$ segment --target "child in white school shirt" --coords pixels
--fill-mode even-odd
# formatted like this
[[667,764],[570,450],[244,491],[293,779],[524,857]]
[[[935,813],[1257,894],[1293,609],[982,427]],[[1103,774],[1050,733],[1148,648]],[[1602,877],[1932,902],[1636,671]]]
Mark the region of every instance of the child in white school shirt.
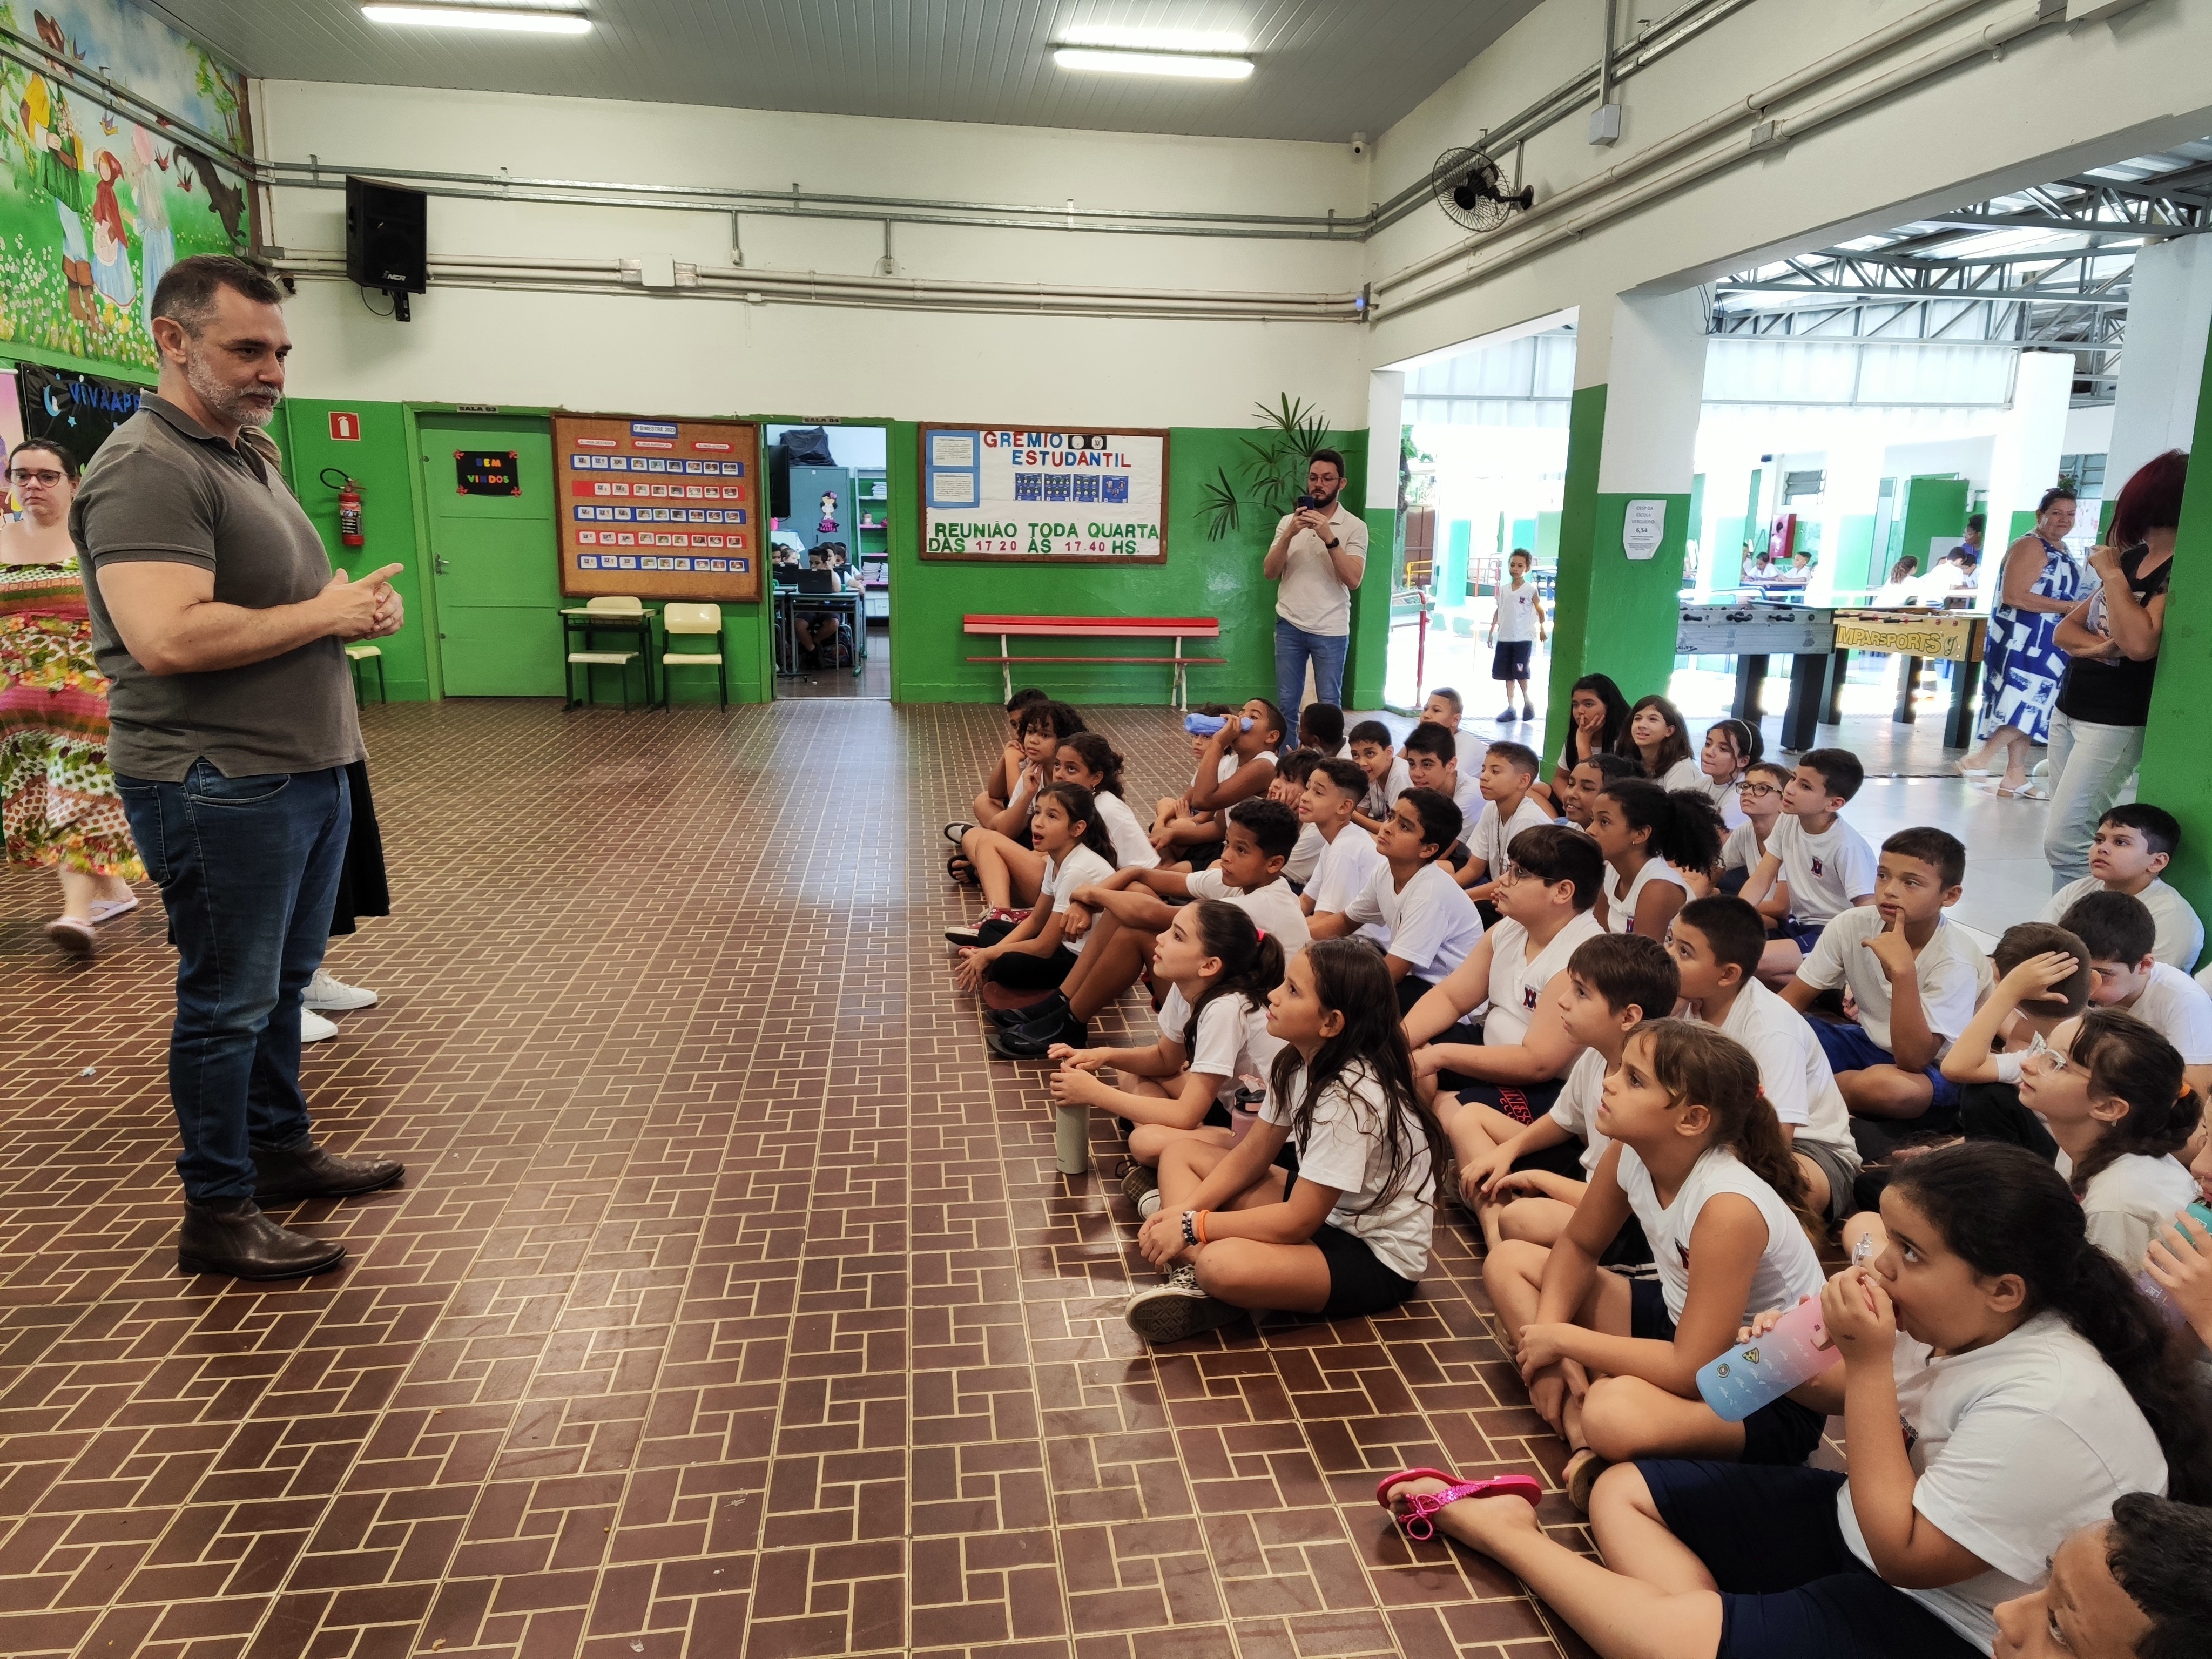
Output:
[[1310,921],[1314,939],[1344,937],[1370,923],[1389,931],[1383,945],[1387,969],[1396,985],[1401,1016],[1431,987],[1462,963],[1482,932],[1481,917],[1441,860],[1461,830],[1462,817],[1451,800],[1434,790],[1410,789],[1401,793],[1375,842],[1386,861],[1342,912],[1316,914]]
[[2205,942],[2203,925],[2186,899],[2160,878],[2179,847],[2180,826],[2172,815],[2154,805],[2135,801],[2107,810],[2097,825],[2089,859],[2090,875],[2063,885],[2055,893],[2039,919],[2056,924],[2075,902],[2093,891],[2114,890],[2139,898],[2153,915],[2156,930],[2153,952],[2160,961],[2187,973],[2194,968]]
[[1794,974],[1828,921],[1852,907],[1871,902],[1875,860],[1868,842],[1839,815],[1863,783],[1863,768],[1856,756],[1844,750],[1822,749],[1802,754],[1781,799],[1780,814],[1767,838],[1765,852],[1740,890],[1740,896],[1758,907],[1779,933],[1763,957],[1759,975],[1778,989]]
[[1358,829],[1352,820],[1368,789],[1368,778],[1355,762],[1340,757],[1318,763],[1309,775],[1297,810],[1304,830],[1312,830],[1324,843],[1301,896],[1302,908],[1309,916],[1322,910],[1341,912],[1384,861],[1370,833]]
[[2108,890],[2087,894],[2069,908],[2059,926],[2076,934],[2088,951],[2093,978],[2090,1000],[2094,1004],[2125,1010],[2151,1025],[2182,1054],[2190,1086],[2202,1093],[2212,1087],[2212,995],[2184,972],[2154,957],[2155,923],[2148,908],[2135,896]]

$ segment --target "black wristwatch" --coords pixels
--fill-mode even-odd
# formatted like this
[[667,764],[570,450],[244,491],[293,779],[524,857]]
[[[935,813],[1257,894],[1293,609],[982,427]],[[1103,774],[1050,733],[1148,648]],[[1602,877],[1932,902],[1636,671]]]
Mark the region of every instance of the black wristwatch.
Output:
[[1336,550],[1340,545],[1340,541],[1337,539],[1330,539],[1324,544],[1326,549],[1329,550]]

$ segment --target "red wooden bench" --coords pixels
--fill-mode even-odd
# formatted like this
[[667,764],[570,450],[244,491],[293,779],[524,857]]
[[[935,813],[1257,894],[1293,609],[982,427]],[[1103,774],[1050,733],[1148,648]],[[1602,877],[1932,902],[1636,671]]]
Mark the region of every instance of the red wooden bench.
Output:
[[[970,663],[993,663],[1001,665],[1005,696],[1012,696],[1012,665],[1023,663],[1125,663],[1169,665],[1172,668],[1171,702],[1176,708],[1187,708],[1187,670],[1189,665],[1221,665],[1225,658],[1185,656],[1182,643],[1190,639],[1218,639],[1221,632],[1218,617],[1073,617],[971,614],[963,615],[963,634],[998,637],[1000,648],[998,656],[968,656]],[[1173,641],[1172,655],[1102,655],[1045,654],[1015,656],[1009,653],[1010,641],[1014,638],[1112,640]]]

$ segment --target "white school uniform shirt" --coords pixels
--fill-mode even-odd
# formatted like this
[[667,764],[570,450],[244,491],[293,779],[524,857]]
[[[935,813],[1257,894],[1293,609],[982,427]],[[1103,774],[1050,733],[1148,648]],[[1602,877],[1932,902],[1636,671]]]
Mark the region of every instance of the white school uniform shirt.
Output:
[[[1849,908],[1827,923],[1814,949],[1797,970],[1796,978],[1820,990],[1849,988],[1856,1004],[1858,1024],[1881,1048],[1893,1051],[1890,1024],[1892,990],[1878,961],[1864,942],[1883,931],[1884,921],[1874,906]],[[1915,959],[1919,992],[1929,1029],[1937,1037],[1939,1060],[1972,1019],[1989,975],[1987,957],[1964,930],[1943,917]]]
[[[1073,894],[1081,887],[1103,881],[1113,874],[1113,868],[1105,859],[1088,847],[1078,845],[1062,863],[1047,856],[1041,887],[1041,901],[1049,898],[1048,915],[1064,911]],[[1071,951],[1079,955],[1091,936],[1088,932],[1078,939],[1063,941]]]
[[1861,1160],[1850,1125],[1849,1112],[1823,1048],[1807,1018],[1757,979],[1747,981],[1717,1028],[1747,1049],[1758,1063],[1763,1089],[1780,1122],[1792,1127],[1798,1144],[1816,1143],[1832,1149],[1855,1168]]
[[1467,837],[1479,820],[1486,805],[1475,778],[1460,771],[1452,796],[1455,804],[1461,811],[1462,820],[1461,840],[1472,848]]
[[1748,871],[1756,866],[1765,850],[1759,843],[1755,827],[1747,817],[1731,829],[1723,844],[1721,864],[1723,870],[1743,869]]
[[[2068,1534],[2107,1518],[2116,1498],[2132,1491],[2164,1494],[2168,1471],[2157,1439],[2124,1384],[2094,1347],[2057,1314],[2045,1311],[1987,1346],[1942,1357],[1899,1332],[1893,1357],[1900,1410],[1916,1480],[1912,1506],[1942,1534],[1990,1565],[1982,1575],[1939,1589],[1902,1589],[1982,1653],[1994,1650],[1996,1604],[2029,1593],[2046,1579],[2048,1558]],[[1874,1566],[1846,1486],[1837,1490],[1837,1519],[1845,1544],[1871,1571]]]
[[1279,877],[1250,891],[1231,886],[1218,868],[1192,873],[1186,880],[1187,890],[1193,898],[1220,900],[1246,910],[1257,929],[1279,940],[1286,960],[1306,947],[1310,939],[1310,922],[1297,896]]
[[[1398,1191],[1387,1203],[1376,1204],[1389,1172],[1389,1148],[1384,1139],[1387,1103],[1381,1085],[1364,1066],[1356,1065],[1341,1079],[1320,1091],[1307,1131],[1297,1145],[1300,1178],[1338,1190],[1339,1197],[1326,1222],[1362,1240],[1382,1265],[1405,1279],[1419,1279],[1427,1266],[1432,1235],[1434,1177],[1427,1141],[1415,1126],[1401,1119],[1393,1125],[1403,1139],[1405,1171]],[[1269,1097],[1261,1109],[1263,1121],[1289,1125],[1305,1091],[1305,1070],[1301,1066],[1290,1079],[1287,1098]]]
[[1713,803],[1725,828],[1731,830],[1748,821],[1740,805],[1740,785],[1735,781],[1716,781],[1703,773],[1701,769],[1698,787]]
[[1496,641],[1500,643],[1533,641],[1536,638],[1535,603],[1540,592],[1533,579],[1516,587],[1510,585],[1498,588],[1496,597]]
[[1668,791],[1693,791],[1711,798],[1711,781],[1704,773],[1695,757],[1687,757],[1672,764],[1658,780],[1663,788]]
[[[2162,879],[2155,878],[2137,896],[2152,914],[2156,927],[2153,953],[2158,960],[2186,972],[2194,966],[2204,946],[2204,928],[2196,912],[2183,896]],[[2104,884],[2094,877],[2085,877],[2066,884],[2052,896],[2038,920],[2057,925],[2071,905],[2087,894],[2104,890]]]
[[1753,1203],[1766,1224],[1768,1236],[1753,1273],[1744,1320],[1762,1310],[1794,1307],[1802,1297],[1819,1294],[1826,1279],[1814,1249],[1792,1212],[1771,1186],[1724,1147],[1709,1147],[1695,1164],[1670,1205],[1662,1207],[1650,1172],[1633,1147],[1620,1146],[1616,1176],[1650,1243],[1669,1319],[1679,1324],[1686,1303],[1690,1275],[1690,1247],[1697,1219],[1707,1200],[1725,1192],[1741,1194]]
[[1310,823],[1302,825],[1297,841],[1285,862],[1282,873],[1285,878],[1303,886],[1310,882],[1315,869],[1327,844],[1318,829]]
[[1618,872],[1607,862],[1604,866],[1602,897],[1607,908],[1605,927],[1617,935],[1632,933],[1636,910],[1644,889],[1654,882],[1672,884],[1687,890],[1687,883],[1682,873],[1662,859],[1649,860],[1631,883],[1626,895],[1618,898],[1614,896],[1620,878]]
[[1370,834],[1348,823],[1333,842],[1327,842],[1307,884],[1306,896],[1313,898],[1315,914],[1342,912],[1369,880],[1376,866],[1388,867]]
[[1264,1083],[1284,1042],[1267,1033],[1265,1006],[1255,1006],[1240,994],[1228,992],[1211,999],[1200,1018],[1195,1034],[1189,1031],[1191,1006],[1178,988],[1170,987],[1157,1018],[1162,1036],[1185,1048],[1188,1071],[1222,1077],[1215,1098],[1224,1106],[1234,1099],[1243,1079],[1256,1077]]
[[1823,923],[1853,907],[1856,898],[1873,893],[1876,856],[1865,838],[1838,817],[1827,830],[1818,836],[1808,835],[1800,818],[1785,814],[1778,817],[1769,836],[1766,851],[1780,860],[1780,878],[1788,884],[1791,914],[1805,924]]
[[2132,1006],[2124,1010],[2154,1027],[2179,1051],[2185,1065],[2212,1064],[2212,995],[2184,971],[2161,961],[2154,965],[2146,985]]
[[1402,759],[1394,759],[1383,782],[1379,785],[1370,782],[1359,810],[1363,815],[1379,821],[1389,817],[1400,793],[1411,786],[1407,768]]
[[1524,830],[1549,824],[1553,821],[1532,795],[1527,795],[1509,818],[1501,821],[1497,803],[1484,801],[1466,843],[1473,858],[1486,862],[1489,878],[1494,879],[1508,861],[1511,840]]
[[[2088,1179],[2081,1199],[2087,1237],[2132,1276],[2142,1271],[2148,1246],[2154,1235],[2201,1194],[2190,1170],[2171,1155],[2125,1154]],[[2063,1149],[2054,1160],[2059,1174],[2072,1180],[2072,1161]]]
[[1542,949],[1529,957],[1528,931],[1522,924],[1508,917],[1489,931],[1492,955],[1488,988],[1489,1010],[1482,1029],[1485,1046],[1521,1045],[1537,1011],[1543,989],[1583,941],[1605,931],[1589,911],[1575,915]]
[[1159,856],[1151,843],[1145,826],[1139,822],[1133,811],[1118,795],[1103,790],[1093,796],[1097,810],[1114,848],[1114,863],[1117,869],[1156,867]]
[[1570,1068],[1548,1115],[1566,1133],[1585,1143],[1580,1161],[1586,1182],[1611,1141],[1595,1127],[1595,1119],[1608,1063],[1597,1049],[1585,1048]]
[[1389,932],[1382,941],[1387,953],[1407,963],[1412,976],[1434,984],[1462,964],[1484,928],[1474,902],[1457,886],[1448,866],[1438,861],[1420,866],[1401,890],[1396,888],[1389,865],[1384,860],[1343,913],[1352,922],[1377,924]]
[[1461,776],[1471,778],[1477,776],[1488,745],[1486,739],[1455,727],[1453,732],[1455,747],[1455,766]]
[[[1226,782],[1245,763],[1245,759],[1231,751],[1222,754],[1217,768],[1217,785]],[[1264,761],[1271,769],[1276,764],[1277,757],[1271,751],[1263,750],[1250,758]]]

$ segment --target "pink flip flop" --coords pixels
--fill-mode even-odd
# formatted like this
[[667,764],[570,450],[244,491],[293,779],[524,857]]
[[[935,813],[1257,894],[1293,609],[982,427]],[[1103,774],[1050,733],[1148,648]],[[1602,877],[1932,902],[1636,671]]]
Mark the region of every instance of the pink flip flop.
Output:
[[[1377,1503],[1390,1510],[1411,1538],[1426,1541],[1436,1535],[1432,1516],[1449,1504],[1470,1498],[1510,1496],[1523,1498],[1533,1508],[1540,1503],[1543,1491],[1538,1480],[1523,1474],[1510,1474],[1474,1481],[1462,1481],[1450,1473],[1422,1467],[1387,1476],[1376,1487]],[[1424,1477],[1448,1483],[1444,1492],[1409,1498],[1402,1512],[1393,1507],[1389,1494],[1395,1486]]]

